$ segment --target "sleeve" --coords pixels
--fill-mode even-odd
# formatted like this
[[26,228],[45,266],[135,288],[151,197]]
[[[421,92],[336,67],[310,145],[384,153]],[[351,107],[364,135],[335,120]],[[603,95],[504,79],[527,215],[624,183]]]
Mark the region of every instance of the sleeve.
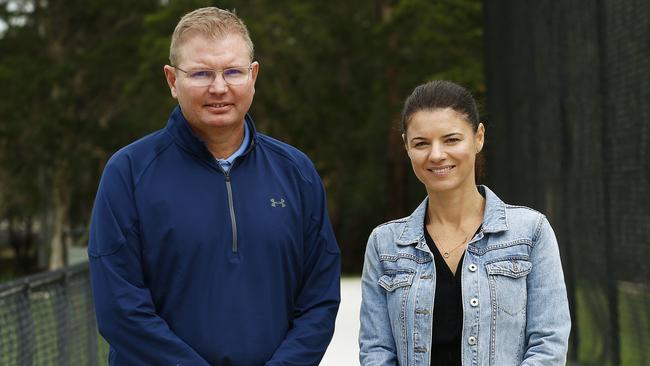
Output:
[[303,227],[305,252],[300,290],[295,299],[294,314],[294,321],[284,340],[276,350],[272,358],[266,364],[267,366],[298,365],[310,366],[319,364],[333,336],[336,316],[338,311],[340,300],[340,252],[328,217],[324,187],[313,167],[312,178],[305,189],[303,208],[304,223]]
[[197,353],[170,329],[164,319],[158,316],[149,290],[143,278],[138,220],[131,179],[114,164],[109,161],[101,180],[93,209],[88,250],[92,289],[99,332],[108,342],[112,349],[111,359],[117,364],[142,365],[209,365]]
[[528,294],[527,303],[526,348],[522,363],[527,366],[538,365],[565,365],[566,359],[571,322],[566,291],[558,246],[555,235],[549,223],[545,217],[541,216],[537,231],[537,238],[534,243],[531,253],[532,270],[527,277]]
[[398,366],[396,346],[392,333],[385,292],[377,283],[382,273],[379,257],[376,248],[376,235],[374,231],[370,236],[366,249],[361,282],[362,290],[362,299],[360,317],[360,332],[359,336],[360,352],[359,358],[361,366]]

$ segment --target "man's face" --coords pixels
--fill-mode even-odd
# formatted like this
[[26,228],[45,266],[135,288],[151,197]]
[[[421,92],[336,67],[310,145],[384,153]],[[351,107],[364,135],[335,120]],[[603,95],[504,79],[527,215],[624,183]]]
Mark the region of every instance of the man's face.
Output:
[[[257,61],[251,64],[249,51],[246,43],[240,35],[232,33],[217,39],[200,34],[190,35],[180,47],[178,68],[186,71],[191,70],[211,69],[219,71],[213,82],[207,86],[199,86],[193,85],[187,74],[168,65],[164,69],[165,75],[173,97],[177,99],[185,117],[194,131],[200,135],[207,136],[217,133],[224,128],[237,128],[243,124],[244,117],[251,105],[255,90],[255,83],[259,67]],[[230,85],[225,82],[220,71],[228,68],[248,65],[252,67],[250,76],[242,85]]]

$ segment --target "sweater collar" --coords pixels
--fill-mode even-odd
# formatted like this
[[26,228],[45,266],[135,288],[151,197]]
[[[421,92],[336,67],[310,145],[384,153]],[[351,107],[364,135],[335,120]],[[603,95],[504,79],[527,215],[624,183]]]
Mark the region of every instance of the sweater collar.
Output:
[[[187,151],[197,156],[215,163],[217,162],[207,148],[204,142],[197,136],[193,132],[188,122],[185,118],[179,105],[172,112],[169,118],[165,129],[171,136],[177,144]],[[244,123],[246,123],[250,135],[249,142],[243,153],[244,156],[253,148],[256,143],[256,136],[257,132],[253,120],[249,114],[246,114]]]

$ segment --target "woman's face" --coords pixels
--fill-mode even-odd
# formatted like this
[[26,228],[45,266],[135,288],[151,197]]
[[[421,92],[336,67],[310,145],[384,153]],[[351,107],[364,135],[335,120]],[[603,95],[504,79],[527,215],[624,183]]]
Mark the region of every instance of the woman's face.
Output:
[[484,126],[480,124],[475,133],[470,123],[465,116],[450,108],[445,109],[421,110],[412,115],[407,125],[406,132],[403,136],[408,154],[415,174],[424,185],[429,193],[439,193],[475,186],[475,163],[476,155],[481,151],[484,140]]

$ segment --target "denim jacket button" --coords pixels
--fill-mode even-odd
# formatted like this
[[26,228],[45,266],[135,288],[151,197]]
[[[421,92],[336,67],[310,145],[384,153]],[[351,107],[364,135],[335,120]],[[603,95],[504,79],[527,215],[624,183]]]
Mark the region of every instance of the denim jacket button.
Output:
[[475,272],[477,270],[477,266],[474,264],[470,264],[468,267],[468,268],[471,272]]
[[476,337],[472,336],[471,335],[468,339],[468,344],[471,345],[476,345],[477,341]]
[[470,301],[470,305],[474,307],[478,306],[479,304],[479,300],[476,298],[472,298]]

